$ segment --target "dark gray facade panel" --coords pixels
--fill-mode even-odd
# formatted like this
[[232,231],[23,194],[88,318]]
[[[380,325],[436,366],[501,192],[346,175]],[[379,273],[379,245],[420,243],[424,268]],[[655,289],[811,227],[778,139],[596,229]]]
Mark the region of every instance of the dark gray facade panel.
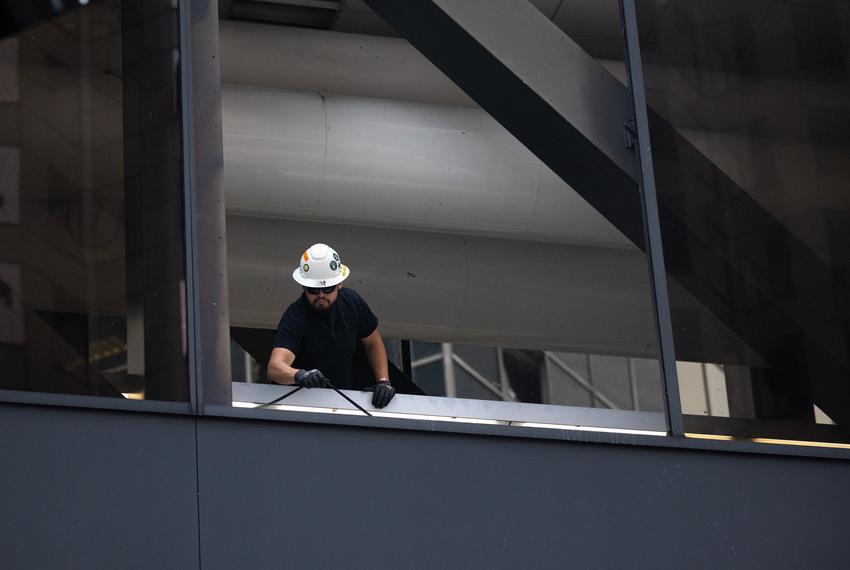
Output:
[[[848,515],[850,463],[843,461],[401,431],[322,425],[5,405],[0,408],[0,451],[5,462],[0,474],[3,510],[0,543],[4,568],[136,568],[401,567],[405,568],[492,567],[835,567],[850,556]],[[196,493],[196,466],[199,480],[200,550]],[[198,464],[195,453],[195,422],[198,426]]]
[[0,405],[0,456],[3,464],[0,474],[0,566],[7,568],[169,568],[190,569],[199,567],[196,489],[195,423],[193,418],[20,405]]
[[198,421],[202,559],[206,568],[326,568],[330,567],[435,568],[662,567],[835,567],[850,558],[848,513],[850,462],[471,436],[205,418]]

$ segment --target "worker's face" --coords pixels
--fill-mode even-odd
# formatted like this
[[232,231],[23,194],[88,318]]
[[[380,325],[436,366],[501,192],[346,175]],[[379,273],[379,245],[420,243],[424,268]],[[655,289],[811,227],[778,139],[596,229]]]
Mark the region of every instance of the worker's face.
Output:
[[330,310],[338,298],[339,286],[337,284],[329,294],[320,289],[303,288],[306,299],[315,310],[322,312]]

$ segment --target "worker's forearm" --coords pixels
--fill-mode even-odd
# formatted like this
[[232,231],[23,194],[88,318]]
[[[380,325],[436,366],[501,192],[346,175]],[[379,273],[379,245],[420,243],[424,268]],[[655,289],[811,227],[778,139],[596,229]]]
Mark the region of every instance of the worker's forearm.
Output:
[[389,379],[387,355],[383,342],[376,342],[366,348],[367,356],[376,380],[383,379]]
[[295,380],[294,376],[298,369],[281,362],[282,363],[274,363],[269,365],[267,371],[267,377],[276,383],[290,385],[295,384]]

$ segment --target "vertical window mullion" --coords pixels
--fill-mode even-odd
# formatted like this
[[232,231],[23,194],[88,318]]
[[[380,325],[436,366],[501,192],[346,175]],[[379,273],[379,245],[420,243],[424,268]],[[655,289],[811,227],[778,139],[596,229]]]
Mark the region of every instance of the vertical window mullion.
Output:
[[659,359],[665,387],[665,407],[670,434],[675,437],[684,437],[684,431],[679,390],[673,334],[662,242],[650,139],[635,5],[633,0],[621,0],[621,10],[626,46],[626,64],[629,80],[629,87],[634,107],[635,119],[634,126],[636,157],[639,166],[642,213],[647,244],[646,252],[650,271],[650,279],[659,345]]
[[193,414],[203,413],[200,403],[201,390],[200,369],[198,303],[198,284],[197,249],[196,198],[194,178],[194,139],[193,102],[191,56],[192,51],[190,1],[180,1],[179,6],[180,61],[182,162],[183,182],[186,282],[185,288],[186,296],[184,304],[185,309],[187,362],[188,366],[190,407]]

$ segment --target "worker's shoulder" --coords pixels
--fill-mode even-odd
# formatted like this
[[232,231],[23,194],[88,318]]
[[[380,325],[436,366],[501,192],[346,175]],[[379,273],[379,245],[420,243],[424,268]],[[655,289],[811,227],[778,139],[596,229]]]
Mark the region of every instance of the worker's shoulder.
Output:
[[308,305],[302,294],[302,296],[297,299],[288,305],[283,314],[282,319],[291,318],[298,318],[308,314]]
[[340,299],[346,302],[353,303],[365,303],[362,297],[358,294],[356,290],[346,287],[341,287],[339,290]]

